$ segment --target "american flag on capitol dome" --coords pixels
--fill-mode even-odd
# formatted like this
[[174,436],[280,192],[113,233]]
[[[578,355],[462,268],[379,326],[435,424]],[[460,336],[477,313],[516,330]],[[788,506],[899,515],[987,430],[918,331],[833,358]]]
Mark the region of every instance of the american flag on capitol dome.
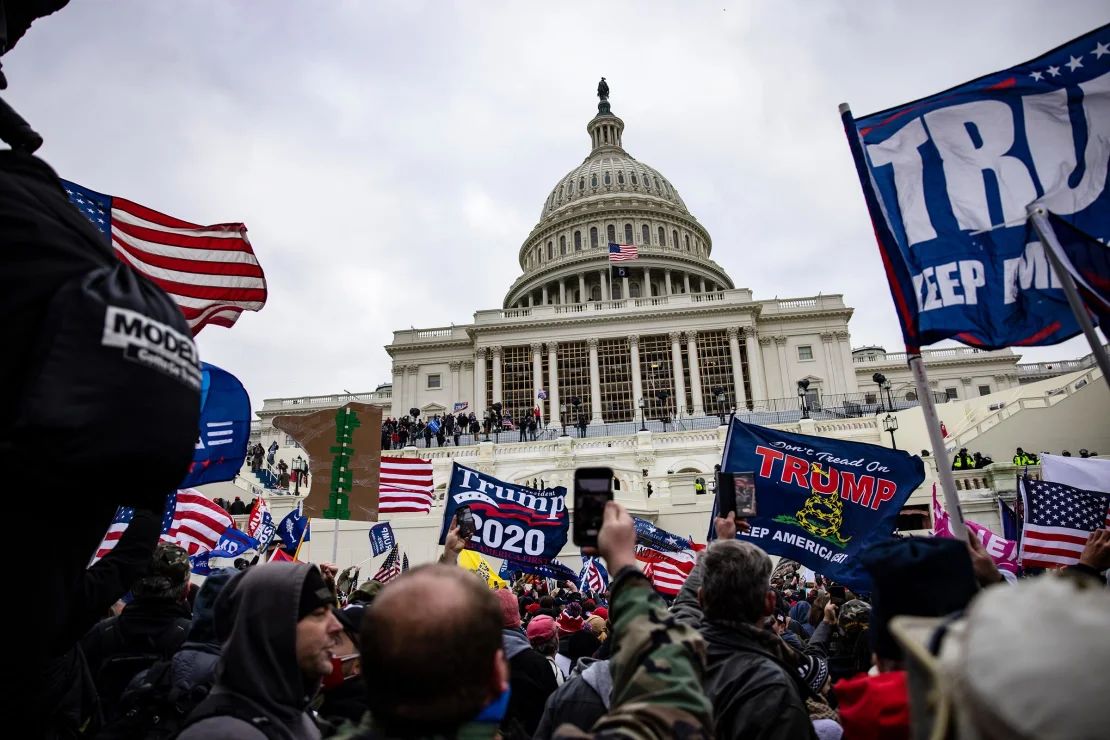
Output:
[[636,244],[625,244],[609,243],[609,262],[616,262],[634,260],[638,258],[638,250]]
[[265,276],[249,242],[244,223],[227,223],[204,226],[177,219],[123,198],[102,194],[63,179],[63,185],[71,202],[110,242],[119,258],[163,289],[181,310],[194,335],[209,324],[231,327],[244,310],[259,311],[264,305],[268,296]]

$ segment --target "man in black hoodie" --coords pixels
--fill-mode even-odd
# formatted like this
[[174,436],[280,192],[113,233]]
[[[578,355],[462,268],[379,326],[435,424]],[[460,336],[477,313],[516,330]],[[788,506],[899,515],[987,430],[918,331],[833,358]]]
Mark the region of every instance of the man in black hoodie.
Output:
[[[187,719],[187,727],[179,736],[180,740],[215,738],[258,740],[269,737],[316,740],[321,733],[307,710],[324,677],[332,673],[332,659],[342,627],[332,611],[335,600],[315,565],[281,562],[252,567],[234,578],[221,593],[216,605],[217,631],[229,634],[217,670],[217,682],[208,696]],[[221,625],[222,619],[230,620],[230,630]]]

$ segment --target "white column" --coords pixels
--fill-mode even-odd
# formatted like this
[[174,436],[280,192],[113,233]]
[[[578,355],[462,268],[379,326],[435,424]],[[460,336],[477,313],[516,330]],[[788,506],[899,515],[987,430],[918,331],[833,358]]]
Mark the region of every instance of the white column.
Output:
[[560,304],[564,306],[567,302],[566,297],[566,287],[564,278],[559,278],[559,286]]
[[404,406],[405,397],[404,380],[405,371],[403,366],[398,365],[393,367],[393,384],[391,396],[391,415],[396,418],[401,416],[405,412],[400,407]]
[[673,292],[671,278],[671,270],[664,270],[665,278],[665,287],[666,291],[665,295],[670,296]]
[[453,403],[462,399],[463,390],[460,379],[460,373],[462,365],[461,361],[455,360],[449,362],[450,374],[449,398],[447,411],[452,413]]
[[854,363],[851,352],[850,341],[850,333],[846,330],[838,330],[835,334],[841,357],[841,366],[844,372],[844,393],[855,393],[859,390],[854,368]]
[[689,273],[683,273],[683,282],[686,295],[691,292],[690,279]]
[[493,391],[493,403],[502,402],[502,367],[501,363],[502,355],[502,350],[501,346],[492,346],[491,350],[493,365],[492,373]]
[[631,364],[632,386],[632,390],[634,409],[634,414],[639,412],[639,405],[643,395],[640,360],[638,344],[639,336],[634,334],[628,337]]
[[820,334],[825,370],[825,375],[829,382],[826,389],[828,394],[839,394],[844,392],[844,384],[840,366],[839,348],[832,332],[824,332]]
[[560,405],[557,356],[558,342],[547,342],[548,358],[548,370],[550,386],[549,393],[550,425],[555,426],[559,426],[560,422]]
[[700,278],[700,292],[705,294],[706,290],[706,283],[704,278]]
[[643,269],[643,282],[642,297],[653,297],[650,273],[650,269],[645,266]]
[[586,290],[586,283],[584,274],[579,273],[578,277],[579,287],[579,303],[586,303],[588,296]]
[[739,344],[739,336],[740,330],[736,327],[728,327],[726,332],[728,336],[734,386],[734,402],[738,411],[747,409],[747,400],[743,380],[743,373],[742,362]]
[[680,342],[682,338],[681,332],[676,331],[668,333],[671,341],[672,363],[672,369],[674,381],[674,387],[676,415],[685,415],[686,409],[684,372],[681,354]]
[[694,416],[700,416],[704,414],[701,382],[697,346],[697,333],[695,329],[686,332],[687,347]]
[[534,294],[531,292],[529,292],[528,297],[528,307],[531,307],[530,308],[534,306]]
[[626,275],[622,279],[622,299],[626,299],[630,298],[629,279]]
[[602,301],[609,301],[610,299],[609,289],[606,270],[601,270],[599,273],[599,278],[601,289],[601,297]]
[[796,387],[789,376],[787,355],[785,349],[787,338],[781,334],[774,337],[784,397],[790,397],[792,394],[792,390]]
[[474,373],[474,394],[473,411],[478,417],[482,416],[485,410],[486,398],[486,351],[484,347],[475,352]]
[[470,407],[467,411],[467,413],[474,408],[475,402],[472,398],[464,395],[464,388],[469,388],[465,392],[472,395],[474,382],[474,359],[467,359],[462,362],[462,369],[460,375],[459,398],[456,400],[465,401],[469,401]]
[[752,397],[753,404],[759,402],[766,402],[767,397],[761,346],[754,327],[745,327],[744,332],[748,363],[748,373],[751,381]]
[[542,343],[538,342],[531,343],[532,359],[533,387],[533,403],[540,408],[541,414],[541,422],[547,416],[544,412],[544,403],[539,400],[539,392],[543,388],[542,381],[543,376],[542,367],[542,352],[543,348]]
[[543,284],[542,289],[541,296],[541,305],[548,305],[548,293],[547,286]]
[[589,361],[591,404],[592,413],[591,418],[591,423],[602,423],[600,379],[598,352],[598,339],[594,337],[588,337],[587,342],[589,353]]
[[407,374],[406,383],[406,390],[409,397],[409,402],[406,406],[405,413],[412,407],[420,408],[419,365],[415,364],[406,365]]

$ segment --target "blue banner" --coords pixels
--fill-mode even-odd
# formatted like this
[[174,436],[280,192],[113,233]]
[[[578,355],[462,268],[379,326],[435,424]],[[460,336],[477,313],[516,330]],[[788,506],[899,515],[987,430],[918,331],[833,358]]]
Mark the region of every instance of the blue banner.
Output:
[[278,533],[283,542],[284,548],[291,554],[296,550],[303,536],[304,541],[310,541],[309,518],[304,516],[299,505],[282,519],[278,528]]
[[651,522],[637,517],[633,517],[635,531],[638,545],[665,552],[679,552],[692,548],[688,539],[675,535],[660,528]]
[[238,473],[244,462],[249,437],[252,414],[249,397],[242,384],[235,376],[210,363],[202,362],[201,409],[198,439],[195,446],[194,456],[187,475],[178,488],[183,489],[210,483],[232,480]]
[[210,552],[209,557],[220,557],[229,558],[240,557],[249,550],[258,550],[260,545],[258,540],[237,529],[229,528],[221,537],[217,544],[215,549]]
[[570,568],[555,560],[545,564],[532,564],[506,560],[502,564],[498,574],[502,579],[510,581],[514,580],[517,573],[525,573],[555,580],[561,585],[566,581],[576,582],[578,576]]
[[870,591],[870,578],[855,558],[868,545],[888,539],[895,529],[897,517],[909,495],[925,479],[924,466],[920,458],[875,445],[790,433],[732,420],[722,462],[723,472],[751,472],[755,475],[758,516],[748,519],[752,531],[743,536],[770,554],[786,557],[855,590]]
[[948,338],[981,348],[1059,343],[1079,332],[1056,275],[1050,270],[1040,238],[1027,221],[1027,205],[1036,204],[1092,238],[1086,242],[1090,264],[1104,263],[1110,231],[1110,193],[1106,190],[1110,142],[1110,26],[1105,26],[1028,62],[963,84],[936,95],[856,119],[847,110],[842,117],[879,244],[906,345],[912,350]]
[[377,556],[392,549],[397,543],[390,523],[386,522],[377,524],[371,527],[369,531],[369,536],[373,555]]
[[439,543],[443,544],[458,507],[467,504],[474,514],[477,530],[466,548],[505,560],[538,565],[551,562],[566,544],[569,527],[569,519],[565,503],[566,489],[562,487],[540,490],[502,481],[480,472],[455,463],[452,468],[451,480],[446,499],[445,513]]
[[609,573],[599,558],[591,556],[582,556],[583,565],[578,577],[578,588],[580,592],[585,593],[590,592],[599,594],[608,590],[609,580]]

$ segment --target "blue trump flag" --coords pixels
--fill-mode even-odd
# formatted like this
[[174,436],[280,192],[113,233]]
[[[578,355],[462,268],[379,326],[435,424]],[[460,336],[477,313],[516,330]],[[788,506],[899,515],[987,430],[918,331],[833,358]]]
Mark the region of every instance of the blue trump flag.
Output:
[[732,420],[721,465],[724,472],[754,472],[758,516],[748,519],[752,531],[742,536],[769,553],[785,557],[856,590],[870,591],[870,579],[855,558],[867,546],[888,539],[893,532],[898,514],[913,490],[925,479],[924,466],[920,458],[875,445],[790,433]]
[[373,555],[377,556],[392,549],[397,543],[390,523],[384,522],[372,526],[369,531],[369,536]]
[[602,593],[608,590],[609,580],[609,573],[599,558],[590,556],[582,556],[583,565],[578,577],[578,588],[580,592]]
[[1027,219],[1027,207],[1037,205],[1084,236],[1062,259],[1077,280],[1085,266],[1106,287],[1110,277],[1104,270],[1110,227],[1110,194],[1107,190],[1110,126],[1110,26],[1105,26],[1028,62],[963,84],[936,95],[856,119],[842,107],[843,121],[873,223],[906,346],[911,351],[949,337],[982,349],[1059,343],[1080,332],[1056,276],[1050,268],[1042,241]]
[[557,560],[544,564],[532,564],[506,560],[502,564],[498,574],[502,579],[512,581],[517,573],[525,573],[555,580],[560,583],[568,580],[574,582],[578,579],[574,571]]
[[652,522],[633,516],[634,527],[638,545],[665,552],[679,552],[692,548],[688,539],[673,534],[660,528]]
[[250,432],[251,411],[249,397],[242,384],[236,377],[221,368],[205,362],[202,366],[201,409],[199,432],[193,459],[186,477],[178,487],[183,489],[210,483],[232,480],[243,465]]
[[217,543],[216,548],[209,553],[209,557],[219,557],[228,558],[239,557],[249,550],[259,550],[260,544],[258,540],[237,529],[228,528]]
[[454,462],[446,500],[445,513],[439,543],[443,544],[458,507],[466,504],[474,513],[476,532],[466,547],[503,560],[539,565],[551,562],[567,542],[569,519],[565,503],[566,489],[562,487],[540,490],[502,481]]
[[288,513],[280,522],[278,528],[278,534],[282,540],[285,550],[291,553],[296,550],[303,537],[304,541],[310,541],[309,518],[304,516],[300,506]]

